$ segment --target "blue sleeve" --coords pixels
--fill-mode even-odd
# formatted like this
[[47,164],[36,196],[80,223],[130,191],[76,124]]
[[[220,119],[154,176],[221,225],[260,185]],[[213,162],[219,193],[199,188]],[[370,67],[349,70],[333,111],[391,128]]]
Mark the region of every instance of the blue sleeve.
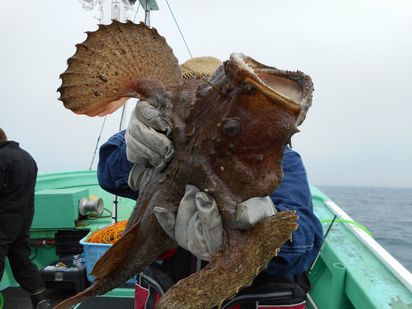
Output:
[[289,241],[283,245],[278,256],[273,258],[268,267],[267,272],[274,274],[283,274],[292,275],[299,274],[307,270],[316,257],[323,242],[323,230],[318,218],[314,215],[310,190],[305,169],[303,163],[299,154],[288,147],[286,147],[283,158],[282,165],[284,177],[280,185],[272,194],[271,197],[278,211],[291,210],[295,210],[299,217],[298,223],[299,227],[292,235],[292,242]]
[[125,130],[124,130],[114,135],[105,143],[100,147],[99,154],[99,161],[97,169],[97,176],[100,186],[105,190],[116,195],[137,200],[138,192],[132,190],[128,185],[128,176],[133,164],[127,160],[126,151],[125,134]]

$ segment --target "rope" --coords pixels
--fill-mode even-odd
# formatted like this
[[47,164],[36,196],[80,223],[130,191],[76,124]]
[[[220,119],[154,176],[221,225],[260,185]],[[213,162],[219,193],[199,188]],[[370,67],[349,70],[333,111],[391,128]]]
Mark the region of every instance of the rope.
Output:
[[[335,222],[342,223],[350,224],[354,225],[359,228],[365,232],[370,236],[373,237],[373,234],[363,225],[358,222],[350,220],[342,219],[336,219]],[[334,221],[331,219],[324,219],[319,221],[322,223],[328,223]]]
[[135,22],[137,16],[140,6],[140,1],[137,8],[137,9],[135,13],[135,15],[133,21]]
[[106,227],[93,232],[92,233],[87,240],[87,242],[96,243],[113,244],[121,238],[122,234],[126,227],[128,220],[124,220],[110,225]]
[[190,58],[193,58],[192,54],[190,50],[182,32],[175,17],[171,8],[168,2],[168,0],[165,0],[166,3],[173,18],[175,23],[182,38],[188,52],[190,56]]
[[89,165],[89,170],[93,169],[92,168],[98,147],[99,143],[102,133],[106,120],[107,116],[105,116],[104,119],[103,123],[101,127],[100,133],[97,139],[96,144],[93,155],[90,166]]

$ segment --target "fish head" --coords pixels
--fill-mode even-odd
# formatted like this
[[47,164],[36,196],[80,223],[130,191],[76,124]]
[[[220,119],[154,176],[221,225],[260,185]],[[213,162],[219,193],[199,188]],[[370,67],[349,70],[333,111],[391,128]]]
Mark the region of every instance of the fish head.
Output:
[[293,134],[298,132],[297,126],[303,121],[307,110],[311,103],[313,85],[309,76],[301,72],[282,71],[272,67],[266,66],[242,54],[232,54],[229,60],[224,63],[214,74],[205,88],[200,90],[201,101],[207,101],[196,105],[207,105],[207,107],[198,107],[199,113],[194,119],[204,118],[203,124],[207,124],[207,128],[202,128],[203,136],[202,140],[210,150],[210,162],[216,175],[237,194],[245,199],[256,195],[255,186],[250,186],[250,182],[259,182],[262,196],[270,194],[280,182],[282,177],[281,164],[284,149]]

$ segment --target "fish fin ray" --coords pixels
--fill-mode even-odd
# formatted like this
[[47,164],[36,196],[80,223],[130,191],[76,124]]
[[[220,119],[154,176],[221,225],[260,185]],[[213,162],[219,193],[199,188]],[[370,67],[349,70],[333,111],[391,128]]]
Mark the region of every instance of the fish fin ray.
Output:
[[168,45],[164,37],[160,36],[156,29],[147,27],[143,22],[137,25],[131,22],[122,23],[114,20],[111,25],[100,25],[97,31],[89,32],[85,41],[77,45],[76,53],[68,61],[68,69],[60,75],[63,84],[57,89],[60,93],[60,98],[65,107],[78,114],[85,114],[92,117],[97,115],[101,116],[112,113],[119,108],[131,97],[146,99],[157,93],[173,89],[183,83],[183,76],[177,59]]
[[[228,232],[227,242],[223,250],[202,270],[180,281],[167,292],[160,300],[156,308],[160,309],[173,308],[210,308],[221,305],[227,300],[235,296],[239,290],[249,285],[254,279],[258,272],[262,271],[269,261],[286,241],[290,238],[292,233],[297,227],[296,223],[298,216],[290,211],[288,212],[280,212],[275,215],[264,220],[251,229],[247,231],[232,230]],[[221,289],[224,282],[225,289]]]

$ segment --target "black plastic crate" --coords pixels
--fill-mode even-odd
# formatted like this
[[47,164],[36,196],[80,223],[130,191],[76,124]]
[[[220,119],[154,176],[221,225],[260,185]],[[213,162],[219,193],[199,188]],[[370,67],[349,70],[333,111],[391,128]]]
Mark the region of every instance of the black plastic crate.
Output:
[[90,229],[73,229],[71,230],[59,230],[55,233],[55,237],[56,255],[61,257],[65,256],[78,254],[83,253],[83,246],[78,242],[89,233]]
[[84,290],[89,284],[86,274],[86,269],[84,265],[79,266],[73,265],[73,258],[74,257],[70,256],[60,258],[49,265],[50,266],[54,266],[61,262],[65,264],[69,269],[55,269],[51,270],[46,267],[40,270],[41,277],[46,287],[46,288],[61,289],[69,289],[74,290],[77,292]]

